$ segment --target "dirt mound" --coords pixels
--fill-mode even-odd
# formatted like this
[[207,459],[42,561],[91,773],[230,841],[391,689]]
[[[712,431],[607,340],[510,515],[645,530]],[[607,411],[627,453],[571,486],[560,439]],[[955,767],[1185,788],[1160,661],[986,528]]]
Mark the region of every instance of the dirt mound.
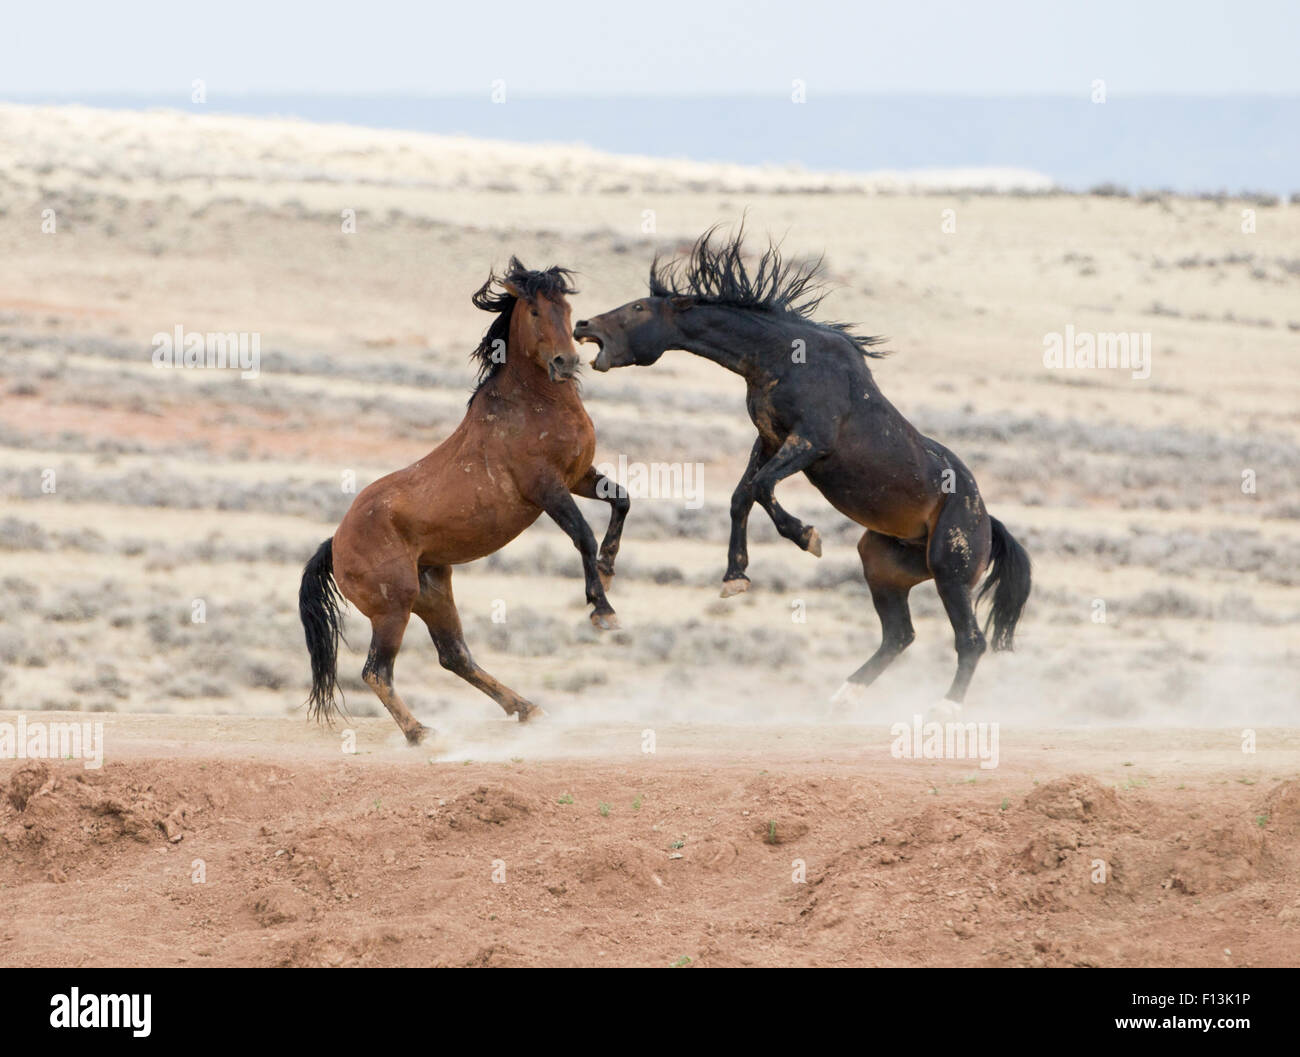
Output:
[[837,788],[838,783],[828,783],[816,780],[787,784],[765,774],[746,782],[738,800],[743,816],[749,820],[748,837],[770,845],[793,844],[803,839],[815,829],[819,822],[833,815],[857,814],[861,807],[848,792]]
[[1124,811],[1115,790],[1101,785],[1094,777],[1078,774],[1074,774],[1054,780],[1038,787],[1025,798],[1025,806],[1052,819],[1065,820],[1119,819],[1123,817]]
[[914,848],[929,844],[940,844],[958,840],[963,837],[987,830],[994,822],[989,816],[929,803],[921,811],[901,820],[888,822],[883,828],[880,839],[887,846],[902,849]]
[[443,840],[456,834],[474,833],[502,826],[532,814],[536,805],[530,797],[514,788],[502,785],[480,785],[470,793],[440,801],[429,830],[430,839]]
[[123,772],[111,774],[89,772],[80,766],[56,767],[35,760],[17,768],[6,783],[0,805],[0,839],[8,854],[0,859],[0,878],[7,880],[42,872],[48,879],[61,882],[91,864],[113,856],[112,846],[122,841],[149,842],[180,842],[189,819],[189,809],[174,791],[156,788]]
[[1254,819],[1231,818],[1219,823],[1210,825],[1207,830],[1193,838],[1185,839],[1188,846],[1175,857],[1167,884],[1171,888],[1193,895],[1233,890],[1255,877],[1264,849],[1264,831]]
[[250,901],[250,909],[259,925],[267,928],[283,924],[291,923],[310,918],[312,911],[312,904],[307,895],[292,886],[282,884],[269,886],[259,891]]
[[582,888],[587,888],[600,898],[625,898],[642,896],[666,887],[664,879],[669,861],[667,854],[651,851],[639,842],[616,839],[599,841],[588,847],[567,855],[568,869]]
[[1020,853],[1019,862],[1021,868],[1032,874],[1060,868],[1080,847],[1081,838],[1077,831],[1058,826],[1047,826],[1033,837]]
[[1282,782],[1266,795],[1261,805],[1257,818],[1261,826],[1266,827],[1269,836],[1300,837],[1300,781],[1293,779]]
[[32,796],[41,790],[51,779],[50,767],[43,762],[33,762],[20,767],[11,779],[5,790],[6,798],[14,809],[20,812],[24,811]]

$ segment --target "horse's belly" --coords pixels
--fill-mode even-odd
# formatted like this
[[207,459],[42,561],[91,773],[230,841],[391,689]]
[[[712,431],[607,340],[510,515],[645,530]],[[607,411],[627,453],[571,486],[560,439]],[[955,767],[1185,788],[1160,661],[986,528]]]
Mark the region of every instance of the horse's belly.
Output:
[[810,470],[807,475],[810,481],[838,511],[865,528],[900,539],[914,539],[926,536],[939,508],[938,498],[918,475],[914,477],[905,472],[894,478],[863,474],[860,469],[855,473],[841,468],[829,467],[817,472]]
[[439,516],[416,525],[414,535],[421,545],[419,561],[421,565],[454,565],[476,560],[500,549],[515,539],[537,520],[541,512],[537,507],[522,503],[517,503],[451,508],[440,511]]

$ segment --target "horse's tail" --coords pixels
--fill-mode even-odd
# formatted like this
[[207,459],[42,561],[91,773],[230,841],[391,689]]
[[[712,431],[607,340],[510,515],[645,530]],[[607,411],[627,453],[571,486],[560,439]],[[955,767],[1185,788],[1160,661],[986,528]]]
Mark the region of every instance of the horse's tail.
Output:
[[1012,650],[1015,629],[1031,590],[1031,561],[1026,551],[998,519],[990,517],[992,537],[990,572],[979,592],[977,602],[992,590],[992,606],[984,630],[994,650]]
[[333,578],[332,538],[323,542],[304,568],[299,595],[299,611],[311,660],[312,686],[307,703],[312,716],[319,721],[329,722],[339,713],[335,698],[337,690],[337,653],[342,621],[342,597]]

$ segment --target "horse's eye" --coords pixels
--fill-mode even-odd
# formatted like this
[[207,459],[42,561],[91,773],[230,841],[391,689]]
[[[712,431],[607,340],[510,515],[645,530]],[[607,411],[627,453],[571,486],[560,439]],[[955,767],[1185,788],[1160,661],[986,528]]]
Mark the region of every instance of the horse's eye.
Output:
[[539,315],[538,311],[536,309],[532,309],[530,314],[534,317],[538,317]]
[[641,303],[637,303],[633,305],[633,311],[638,311],[636,312],[644,311],[644,305],[640,304]]

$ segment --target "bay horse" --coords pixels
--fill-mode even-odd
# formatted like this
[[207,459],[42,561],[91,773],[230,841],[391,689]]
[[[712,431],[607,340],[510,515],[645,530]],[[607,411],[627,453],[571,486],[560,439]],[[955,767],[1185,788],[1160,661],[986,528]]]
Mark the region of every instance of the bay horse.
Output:
[[[838,704],[858,697],[915,638],[907,599],[913,586],[932,578],[954,631],[958,668],[938,713],[958,712],[989,635],[994,649],[1008,651],[1031,586],[1031,563],[1024,549],[998,520],[988,516],[973,475],[960,459],[940,443],[919,433],[879,391],[865,359],[880,356],[881,338],[857,335],[848,324],[816,321],[812,316],[825,295],[820,262],[786,262],[771,243],[751,275],[742,258],[743,223],[735,235],[715,245],[716,225],[697,240],[686,260],[650,266],[649,295],[575,325],[574,338],[599,346],[592,365],[596,370],[655,363],[667,349],[685,350],[720,364],[746,380],[748,413],[758,432],[746,469],[731,498],[731,537],[721,596],[733,596],[748,589],[747,519],[755,501],[769,514],[779,534],[816,556],[822,555],[819,533],[784,510],[773,496],[777,483],[801,471],[836,509],[865,528],[857,549],[883,632],[880,647],[843,684],[832,700]],[[971,591],[988,569],[979,597],[992,593],[991,614],[982,632],[975,615]]]
[[[480,374],[462,423],[443,443],[414,464],[375,481],[359,493],[332,538],[324,541],[304,569],[298,601],[313,673],[309,707],[316,720],[331,720],[337,713],[337,646],[341,631],[341,601],[346,598],[371,620],[372,638],[362,675],[413,745],[430,732],[415,719],[393,686],[394,663],[412,612],[426,623],[443,667],[480,689],[522,723],[544,713],[476,665],[464,640],[451,586],[452,567],[491,554],[513,540],[545,512],[564,530],[581,553],[591,622],[599,629],[618,628],[618,620],[606,597],[629,504],[627,493],[594,470],[595,434],[575,380],[579,359],[570,331],[571,271],[558,267],[532,272],[512,257],[503,278],[492,274],[472,298],[474,306],[497,315],[472,355]],[[603,498],[612,507],[608,530],[600,547],[573,497]]]

